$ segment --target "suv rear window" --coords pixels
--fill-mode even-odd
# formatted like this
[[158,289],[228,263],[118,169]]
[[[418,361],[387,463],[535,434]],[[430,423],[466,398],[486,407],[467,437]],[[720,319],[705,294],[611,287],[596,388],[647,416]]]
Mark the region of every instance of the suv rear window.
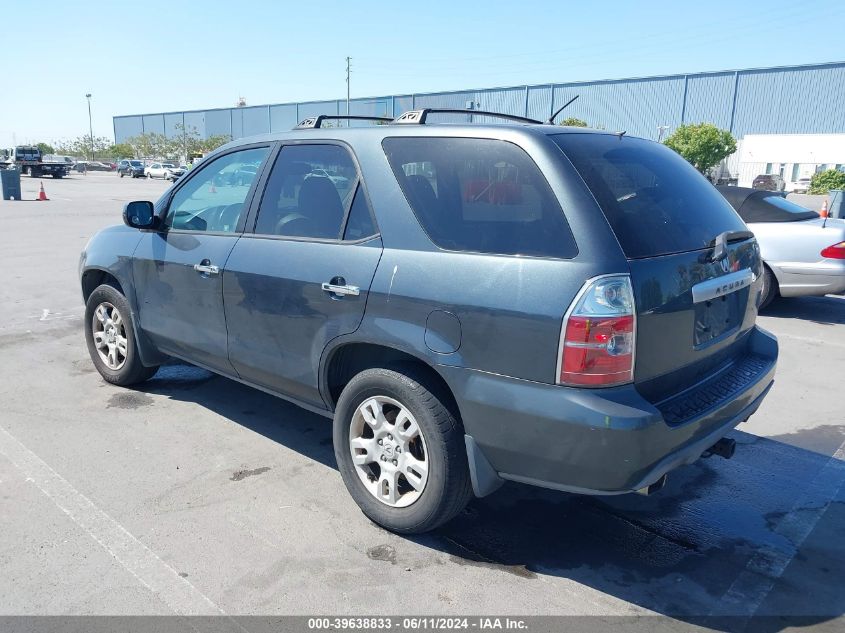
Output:
[[539,169],[523,150],[511,143],[494,139],[431,137],[393,138],[383,140],[383,146],[397,180],[421,224],[436,245],[446,250],[562,258],[573,258],[577,253],[577,247],[560,205]]
[[723,231],[747,230],[741,219],[720,193],[687,162],[671,149],[651,141],[618,135],[565,133],[551,136],[572,163],[592,192],[613,230],[626,256],[631,259],[650,257],[706,248]]

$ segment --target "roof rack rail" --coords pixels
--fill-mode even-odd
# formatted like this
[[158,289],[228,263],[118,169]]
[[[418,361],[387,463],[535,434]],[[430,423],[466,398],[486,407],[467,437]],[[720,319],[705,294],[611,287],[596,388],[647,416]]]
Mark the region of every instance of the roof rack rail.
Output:
[[306,129],[321,128],[323,120],[358,120],[381,121],[388,123],[394,120],[390,117],[358,115],[321,115],[314,117],[309,117],[304,119],[292,129]]
[[422,109],[407,111],[392,121],[396,124],[425,124],[429,113],[463,114],[487,116],[512,120],[525,123],[538,124],[544,124],[541,121],[521,116],[480,110],[460,109],[430,108],[424,108]]

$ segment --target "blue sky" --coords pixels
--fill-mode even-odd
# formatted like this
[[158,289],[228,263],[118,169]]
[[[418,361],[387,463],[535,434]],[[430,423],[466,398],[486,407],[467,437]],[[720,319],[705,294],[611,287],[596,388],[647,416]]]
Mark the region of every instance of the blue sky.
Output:
[[109,2],[94,0],[6,2],[2,8],[4,43],[0,66],[0,146],[75,137],[88,132],[86,93],[91,92],[95,135],[112,137],[112,115],[231,106],[242,95],[251,104],[345,97],[345,56],[352,56],[352,97],[398,93],[625,77],[845,60],[842,26],[845,22],[845,2],[835,0],[699,2],[661,1],[546,2],[527,0],[376,2],[287,2],[192,0]]

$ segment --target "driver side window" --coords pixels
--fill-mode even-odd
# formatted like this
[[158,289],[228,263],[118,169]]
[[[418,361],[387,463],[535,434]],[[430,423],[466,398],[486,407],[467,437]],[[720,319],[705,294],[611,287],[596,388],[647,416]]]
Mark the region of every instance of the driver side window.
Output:
[[258,173],[269,152],[269,147],[262,147],[233,152],[216,159],[207,165],[174,194],[164,223],[172,229],[209,232],[234,232],[244,210],[244,204],[254,176]]
[[260,206],[255,232],[259,234],[316,239],[340,240],[343,222],[357,188],[358,180],[357,169],[348,150],[341,146],[330,144],[304,144],[283,147],[271,171]]

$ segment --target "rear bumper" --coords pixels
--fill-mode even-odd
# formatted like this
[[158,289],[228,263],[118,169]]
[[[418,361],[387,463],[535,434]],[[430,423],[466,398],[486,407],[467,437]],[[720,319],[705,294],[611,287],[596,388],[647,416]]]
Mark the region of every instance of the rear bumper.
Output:
[[[439,367],[457,397],[468,439],[470,463],[477,496],[494,490],[496,477],[550,488],[588,494],[621,494],[647,487],[675,467],[695,461],[705,450],[756,411],[772,384],[778,351],[776,338],[756,327],[749,335],[748,353],[754,369],[751,375],[741,366],[744,378],[741,386],[726,373],[727,380],[711,379],[689,391],[689,417],[679,421],[676,414],[677,398],[659,408],[642,398],[633,385],[604,389],[580,389],[530,382],[466,369]],[[710,404],[707,397],[714,392],[721,397]]]
[[827,294],[840,294],[845,293],[845,260],[832,260],[803,264],[797,263],[769,264],[778,281],[780,295],[784,297],[811,296],[821,296]]

